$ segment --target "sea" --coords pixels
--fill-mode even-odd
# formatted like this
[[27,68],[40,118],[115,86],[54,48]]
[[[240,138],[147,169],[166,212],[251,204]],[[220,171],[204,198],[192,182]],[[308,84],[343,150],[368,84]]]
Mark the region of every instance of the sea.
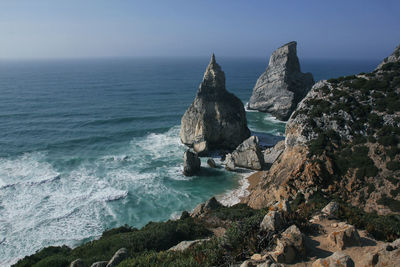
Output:
[[[66,245],[73,247],[99,237],[105,229],[126,225],[139,228],[151,221],[162,221],[179,217],[182,211],[190,211],[199,203],[215,195],[227,206],[236,203],[246,192],[245,174],[226,171],[222,168],[212,169],[203,161],[204,168],[198,176],[186,177],[182,175],[183,153],[185,149],[179,138],[180,120],[185,111],[192,102],[210,58],[162,58],[31,60],[0,60],[0,266],[7,266],[14,263],[19,259],[47,246]],[[248,100],[257,79],[267,66],[267,58],[216,58],[225,72],[227,89],[237,95],[245,104]],[[311,72],[316,80],[372,71],[380,60],[303,59],[301,63],[303,72]],[[267,114],[247,111],[248,126],[253,133],[261,136],[264,144],[271,145],[284,138],[285,123]]]

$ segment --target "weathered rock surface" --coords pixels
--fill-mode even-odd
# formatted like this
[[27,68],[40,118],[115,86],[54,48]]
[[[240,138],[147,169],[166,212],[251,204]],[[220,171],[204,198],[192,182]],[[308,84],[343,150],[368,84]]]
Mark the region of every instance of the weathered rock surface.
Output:
[[222,206],[222,204],[221,203],[217,201],[215,197],[212,197],[204,203],[201,203],[195,207],[195,208],[190,215],[193,217],[200,217],[204,215],[208,212],[212,210],[214,210]]
[[282,153],[284,151],[285,147],[285,141],[283,140],[279,142],[273,147],[267,149],[263,151],[263,155],[264,163],[269,165],[273,164]]
[[342,252],[335,252],[334,254],[326,258],[316,260],[312,265],[312,267],[353,267],[355,266],[353,260],[347,255]]
[[377,66],[376,70],[381,69],[383,65],[387,64],[388,63],[399,62],[400,60],[400,45],[396,47],[394,51],[390,56],[386,58]]
[[72,263],[71,261],[70,267],[84,267],[84,263],[81,259],[78,259],[74,260]]
[[181,141],[186,145],[193,148],[197,153],[206,154],[210,151],[222,149],[233,150],[244,140],[250,136],[250,132],[247,126],[246,114],[241,100],[225,89],[225,75],[220,66],[216,63],[214,55],[213,55],[204,75],[203,80],[197,92],[195,100],[187,110],[182,118],[180,134]]
[[283,220],[281,215],[280,212],[276,211],[269,211],[264,217],[260,225],[261,230],[268,231],[276,231],[282,229],[283,225]]
[[332,201],[321,210],[322,213],[329,218],[336,218],[338,214],[339,206],[335,201]]
[[198,157],[197,153],[195,153],[189,150],[187,150],[184,154],[184,165],[183,174],[186,176],[191,176],[195,174],[200,170],[201,164],[200,158]]
[[233,161],[234,166],[246,168],[256,170],[262,170],[264,163],[263,157],[259,143],[258,136],[251,136],[238,146],[231,154],[231,156],[227,156],[224,164],[229,165],[233,164],[229,161]]
[[215,163],[214,159],[210,158],[207,160],[207,164],[212,168],[217,168],[217,164]]
[[265,112],[267,112],[282,120],[287,120],[290,116],[296,106],[311,88],[314,83],[313,77],[311,73],[302,73],[297,55],[296,42],[290,42],[277,49],[270,57],[269,64],[266,70],[259,78],[253,90],[253,93],[248,104],[248,108]]
[[277,240],[277,245],[274,252],[272,252],[272,256],[276,262],[285,263],[294,263],[295,261],[304,257],[306,253],[304,243],[304,237],[303,235],[296,225],[292,225],[282,233],[282,237]]
[[[388,181],[385,177],[398,177],[398,171],[386,167],[391,156],[387,153],[391,146],[394,150],[399,145],[399,141],[388,144],[384,144],[383,140],[378,141],[382,133],[382,128],[393,129],[386,135],[393,135],[398,140],[400,136],[398,132],[400,125],[398,103],[400,96],[398,80],[391,80],[387,77],[398,77],[400,73],[397,60],[392,64],[387,64],[378,71],[366,74],[362,74],[323,81],[316,83],[297,107],[286,125],[285,136],[285,148],[281,155],[276,159],[264,177],[257,185],[253,186],[248,197],[244,201],[254,208],[264,208],[280,199],[295,198],[298,193],[302,193],[306,199],[315,192],[321,190],[328,195],[336,195],[348,201],[351,205],[360,207],[368,212],[376,211],[380,215],[388,214],[397,211],[379,199],[387,199],[394,202],[400,201],[400,195],[395,193],[396,187]],[[351,160],[357,157],[356,154],[361,156],[366,164]],[[393,157],[396,162],[400,160],[400,153]],[[379,108],[376,103],[382,103]]]
[[107,267],[113,267],[118,266],[119,262],[120,263],[128,257],[128,252],[126,248],[121,248],[116,252],[106,266]]
[[196,245],[199,244],[203,243],[209,240],[210,239],[197,239],[199,240],[183,241],[182,241],[178,244],[174,246],[169,249],[171,251],[183,251]]
[[101,262],[96,262],[91,265],[91,267],[106,267],[108,263],[107,261],[99,261]]
[[343,225],[342,228],[329,234],[327,238],[331,244],[333,246],[341,250],[342,250],[347,247],[355,246],[359,246],[361,243],[359,234],[357,230],[354,226],[350,225]]

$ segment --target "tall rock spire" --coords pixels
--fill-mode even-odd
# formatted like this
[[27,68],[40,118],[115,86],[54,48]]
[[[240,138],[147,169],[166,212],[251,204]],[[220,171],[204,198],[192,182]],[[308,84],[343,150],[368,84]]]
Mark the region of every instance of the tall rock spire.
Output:
[[284,45],[276,50],[270,57],[269,64],[266,70],[259,78],[253,90],[252,94],[247,108],[269,113],[281,120],[287,120],[302,98],[304,98],[314,83],[313,77],[311,73],[302,73],[301,71],[296,49],[297,43],[293,41]]
[[221,68],[217,63],[213,54],[205,72],[203,80],[200,85],[195,100],[187,110],[182,118],[180,136],[183,143],[188,146],[193,148],[197,153],[206,154],[210,151],[222,149],[231,150],[235,149],[244,140],[250,136],[250,132],[247,126],[246,115],[243,104],[236,96],[226,90],[225,85],[225,75]]
[[213,53],[209,64],[205,72],[202,83],[200,85],[198,93],[213,93],[217,93],[214,91],[225,91],[225,74],[222,70],[220,66],[216,61],[214,53]]

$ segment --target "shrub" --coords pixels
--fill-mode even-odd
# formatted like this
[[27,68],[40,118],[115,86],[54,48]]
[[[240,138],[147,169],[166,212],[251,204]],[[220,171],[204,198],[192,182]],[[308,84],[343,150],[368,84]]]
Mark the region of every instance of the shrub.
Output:
[[400,170],[400,162],[396,161],[388,161],[386,165],[387,169],[394,171]]

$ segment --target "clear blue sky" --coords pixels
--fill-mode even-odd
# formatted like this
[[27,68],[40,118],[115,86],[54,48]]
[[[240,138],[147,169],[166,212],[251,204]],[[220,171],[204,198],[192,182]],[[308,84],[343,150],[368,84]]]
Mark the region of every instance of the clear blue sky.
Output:
[[0,0],[0,58],[58,58],[156,56],[209,56],[212,51],[218,56],[268,57],[272,51],[284,43],[294,40],[298,42],[299,56],[303,58],[363,58],[376,59],[386,57],[400,42],[400,0],[336,0],[332,1],[316,0],[293,1],[287,0],[265,1],[257,0],[140,0]]

